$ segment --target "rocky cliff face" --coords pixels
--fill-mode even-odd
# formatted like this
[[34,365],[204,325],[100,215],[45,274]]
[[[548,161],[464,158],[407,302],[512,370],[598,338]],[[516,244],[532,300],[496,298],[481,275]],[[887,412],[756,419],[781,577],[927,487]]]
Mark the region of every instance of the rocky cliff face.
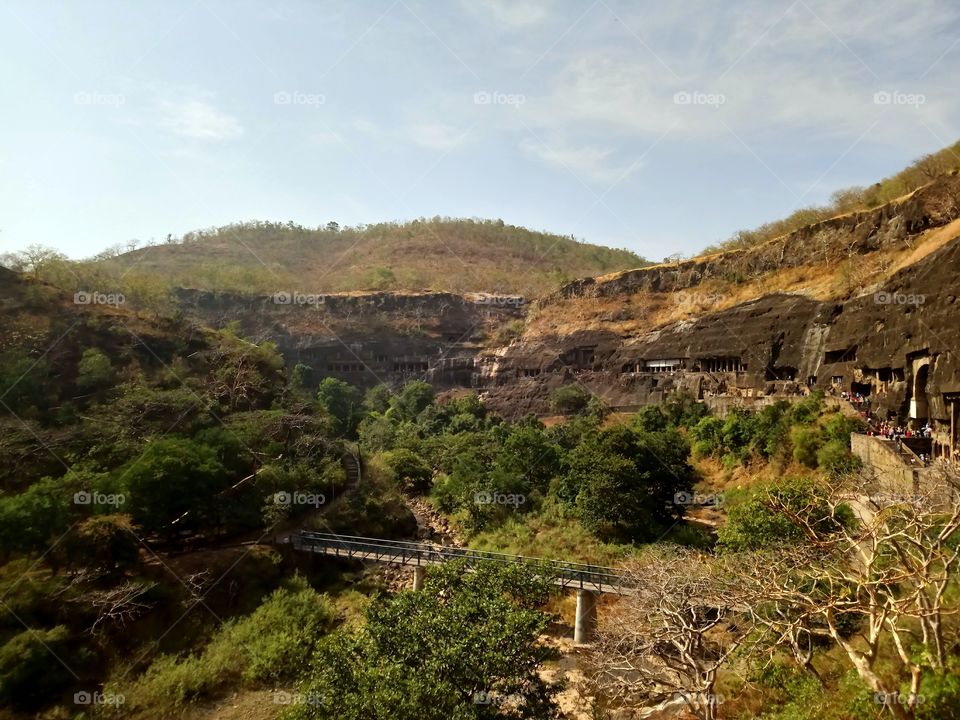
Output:
[[[549,310],[566,317],[564,330],[545,330],[528,321],[525,332],[506,341],[521,323],[527,309],[520,298],[465,296],[443,293],[365,293],[277,297],[181,291],[181,303],[192,314],[214,327],[237,321],[245,336],[275,341],[290,363],[311,366],[314,382],[329,374],[363,386],[420,378],[443,388],[471,387],[481,391],[486,402],[505,416],[548,412],[551,392],[565,383],[579,382],[612,407],[637,407],[682,389],[698,397],[755,399],[803,394],[813,387],[869,393],[878,411],[936,423],[943,443],[954,437],[960,386],[957,345],[960,326],[960,238],[960,177],[948,176],[894,204],[821,222],[755,248],[571,283],[538,303],[537,313]],[[941,234],[933,252],[918,260],[908,257],[899,273],[885,272],[882,283],[857,296],[833,300],[803,292],[762,293],[718,310],[699,312],[678,321],[635,323],[632,330],[601,320],[578,324],[576,309],[595,301],[642,316],[647,304],[718,279],[735,284],[751,278],[778,277],[790,268],[808,267],[814,275],[837,263],[902,256],[935,232]]]
[[833,218],[804,228],[756,247],[699,258],[670,265],[653,266],[596,278],[585,278],[569,283],[557,295],[543,299],[540,304],[548,304],[563,298],[590,297],[617,297],[642,291],[655,292],[674,292],[695,287],[712,278],[740,280],[797,266],[837,262],[853,256],[864,255],[887,248],[900,247],[927,230],[944,226],[960,217],[960,175],[947,175],[901,200],[875,209]]
[[318,382],[324,376],[334,376],[365,388],[383,382],[395,385],[409,379],[423,379],[440,387],[476,387],[479,381],[475,359],[483,346],[496,340],[491,333],[509,321],[523,317],[522,297],[479,295],[464,296],[447,293],[353,293],[321,295],[282,293],[267,296],[212,292],[183,289],[178,294],[183,309],[206,324],[218,328],[236,323],[241,334],[257,341],[273,340],[290,365],[301,363],[311,368],[307,382]]
[[960,242],[955,241],[913,266],[898,273],[875,292],[840,303],[816,301],[800,295],[776,294],[628,338],[596,332],[518,342],[498,352],[487,400],[501,411],[546,411],[551,391],[565,382],[578,381],[611,406],[629,406],[659,401],[670,391],[684,389],[696,396],[727,394],[748,398],[774,394],[798,394],[811,387],[838,388],[870,394],[881,412],[894,411],[909,415],[911,401],[925,392],[929,417],[949,422],[949,402],[960,390],[957,344],[960,340],[960,308],[956,304],[960,289]]
[[485,376],[487,402],[502,412],[547,412],[550,393],[565,382],[578,381],[612,407],[633,406],[656,401],[681,388],[697,396],[724,395],[747,398],[802,393],[813,387],[870,393],[882,412],[909,414],[926,385],[926,397],[912,412],[948,423],[957,382],[955,337],[960,326],[960,309],[954,305],[960,286],[960,240],[950,239],[936,252],[892,275],[863,295],[843,300],[819,300],[802,293],[771,293],[719,310],[631,332],[618,332],[618,313],[630,311],[636,318],[665,297],[691,295],[691,290],[715,278],[741,281],[800,266],[829,267],[843,260],[874,257],[883,252],[905,252],[934,231],[960,235],[960,177],[947,176],[895,204],[818,223],[756,248],[571,283],[539,303],[539,308],[570,316],[601,301],[604,315],[593,310],[589,331],[532,330],[508,347],[497,350]]

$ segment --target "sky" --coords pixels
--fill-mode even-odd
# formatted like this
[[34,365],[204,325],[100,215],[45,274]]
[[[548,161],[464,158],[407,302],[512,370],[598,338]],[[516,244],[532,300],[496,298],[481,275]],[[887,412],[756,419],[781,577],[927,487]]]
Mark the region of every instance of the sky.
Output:
[[827,200],[835,189],[875,182],[921,155],[960,140],[960,4],[952,0],[647,1],[587,0],[375,0],[288,2],[277,0],[174,0],[129,2],[4,0],[0,4],[0,253],[42,243],[78,259],[133,240],[142,242],[248,219],[291,221],[304,225],[351,225],[437,216],[493,218],[636,252],[653,260],[677,253],[691,254],[736,232]]

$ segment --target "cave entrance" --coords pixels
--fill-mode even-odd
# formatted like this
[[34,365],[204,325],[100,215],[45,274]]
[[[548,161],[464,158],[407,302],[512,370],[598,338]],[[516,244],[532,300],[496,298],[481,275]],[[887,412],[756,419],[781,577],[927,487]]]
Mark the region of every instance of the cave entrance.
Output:
[[851,382],[851,392],[855,394],[859,393],[862,397],[866,397],[870,396],[872,389],[872,385],[867,383]]
[[913,384],[912,395],[910,403],[910,418],[917,420],[926,420],[929,415],[929,403],[927,393],[927,385],[929,377],[929,360],[925,361],[916,368]]

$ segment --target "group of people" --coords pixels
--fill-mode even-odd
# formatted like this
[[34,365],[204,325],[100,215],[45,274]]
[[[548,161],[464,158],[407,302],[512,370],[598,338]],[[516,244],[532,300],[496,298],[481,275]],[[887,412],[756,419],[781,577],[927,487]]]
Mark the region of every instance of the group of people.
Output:
[[[903,438],[923,438],[928,439],[932,437],[933,429],[928,422],[923,427],[916,431],[889,420],[882,421],[877,425],[872,422],[872,418],[867,413],[866,418],[870,426],[868,435],[884,438],[896,443],[897,451],[902,452]],[[922,452],[916,455],[925,467],[931,462],[932,458],[929,454]]]
[[841,399],[850,402],[856,409],[861,411],[861,413],[868,412],[871,404],[870,398],[858,392],[854,392],[842,391],[840,395]]
[[[888,420],[889,421],[881,421],[875,432],[872,426],[868,433],[869,435],[883,437],[891,440],[898,441],[904,438],[924,438],[928,439],[932,437],[933,430],[929,422],[917,431],[904,427]],[[868,421],[873,420],[868,416]]]

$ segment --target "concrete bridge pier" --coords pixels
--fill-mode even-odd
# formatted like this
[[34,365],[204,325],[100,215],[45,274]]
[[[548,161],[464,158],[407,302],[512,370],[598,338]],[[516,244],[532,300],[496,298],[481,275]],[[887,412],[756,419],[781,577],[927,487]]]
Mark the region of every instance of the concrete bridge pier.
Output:
[[418,565],[413,567],[413,590],[421,590],[423,587],[426,574],[426,567],[424,566]]
[[596,630],[597,620],[597,592],[581,588],[577,590],[577,600],[575,621],[574,640],[576,644],[587,644],[592,640]]

